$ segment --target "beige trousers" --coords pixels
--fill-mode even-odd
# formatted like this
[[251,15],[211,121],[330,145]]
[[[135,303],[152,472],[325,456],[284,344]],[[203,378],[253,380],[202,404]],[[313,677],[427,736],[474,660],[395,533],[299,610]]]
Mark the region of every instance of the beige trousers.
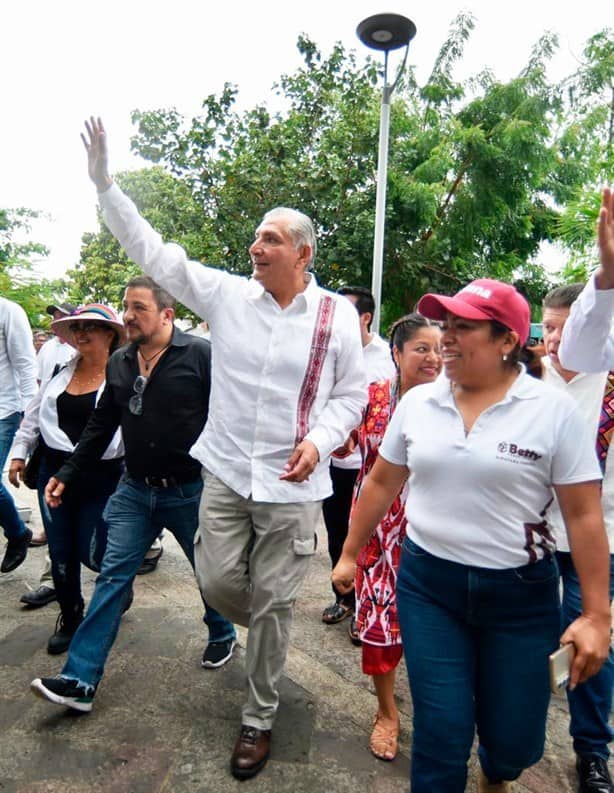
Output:
[[249,628],[246,651],[247,701],[243,709],[242,723],[261,729],[271,729],[279,699],[277,688],[287,654],[294,603],[315,551],[315,533],[321,510],[321,501],[304,503],[279,503],[257,502],[237,494],[208,471],[203,474],[205,484],[201,501],[199,527],[195,539],[195,572],[202,592],[207,602],[228,619]]

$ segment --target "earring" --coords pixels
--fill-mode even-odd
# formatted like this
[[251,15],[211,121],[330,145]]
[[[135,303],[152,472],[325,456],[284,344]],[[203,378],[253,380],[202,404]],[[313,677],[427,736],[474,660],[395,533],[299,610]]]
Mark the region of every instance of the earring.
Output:
[[507,354],[503,354],[502,358],[503,362],[506,362],[508,360],[508,356]]

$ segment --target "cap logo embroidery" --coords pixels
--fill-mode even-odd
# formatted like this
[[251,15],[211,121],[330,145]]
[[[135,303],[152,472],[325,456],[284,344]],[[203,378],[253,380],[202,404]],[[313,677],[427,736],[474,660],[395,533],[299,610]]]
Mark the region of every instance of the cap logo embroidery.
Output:
[[483,298],[488,299],[491,297],[492,293],[490,289],[474,284],[470,284],[460,291],[462,292],[467,292],[475,294]]

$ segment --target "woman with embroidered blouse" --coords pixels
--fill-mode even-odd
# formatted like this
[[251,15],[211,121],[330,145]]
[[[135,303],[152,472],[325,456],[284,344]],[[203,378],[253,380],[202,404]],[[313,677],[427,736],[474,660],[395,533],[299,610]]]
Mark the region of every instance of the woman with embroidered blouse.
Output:
[[[370,742],[370,749],[375,756],[383,760],[393,760],[398,750],[399,716],[394,697],[395,670],[402,656],[402,647],[396,605],[396,579],[405,528],[404,508],[406,489],[405,484],[359,554],[356,572],[356,622],[362,645],[362,667],[364,674],[372,675],[378,699],[378,709]],[[441,371],[440,328],[416,313],[404,316],[395,322],[390,331],[391,354],[397,371],[395,379],[375,382],[369,386],[369,400],[363,420],[358,430],[358,440],[363,460],[354,492],[354,505],[378,455],[378,449],[391,416],[400,398],[411,388],[434,380]]]

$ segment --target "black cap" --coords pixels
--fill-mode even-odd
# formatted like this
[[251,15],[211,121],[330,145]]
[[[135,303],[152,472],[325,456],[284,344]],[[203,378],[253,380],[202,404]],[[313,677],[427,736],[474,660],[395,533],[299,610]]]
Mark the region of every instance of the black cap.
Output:
[[53,304],[46,307],[46,312],[52,316],[57,312],[63,313],[61,315],[67,316],[71,314],[76,310],[77,306],[69,303],[62,303],[57,305]]

